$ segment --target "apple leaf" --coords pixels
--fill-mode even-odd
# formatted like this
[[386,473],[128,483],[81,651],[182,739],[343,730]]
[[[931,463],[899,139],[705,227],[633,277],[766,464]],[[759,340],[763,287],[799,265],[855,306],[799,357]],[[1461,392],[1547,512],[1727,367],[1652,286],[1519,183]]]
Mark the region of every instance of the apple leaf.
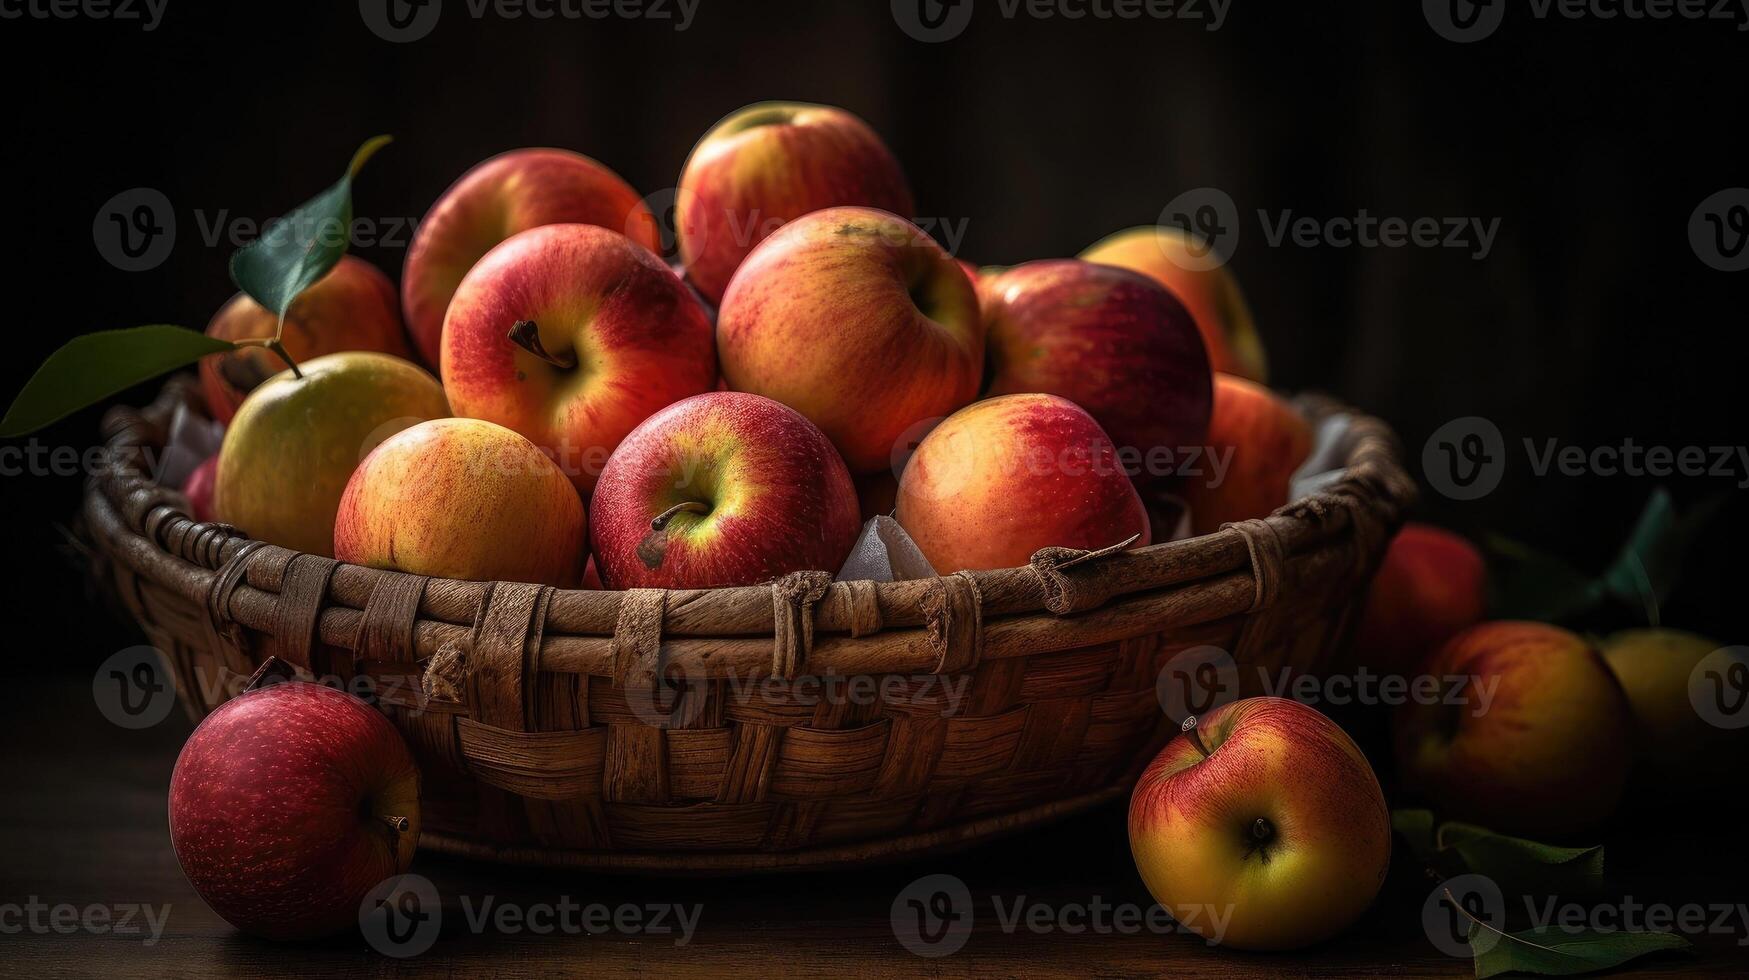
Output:
[[1550,927],[1540,927],[1518,932],[1498,932],[1496,941],[1479,949],[1476,940],[1482,931],[1493,931],[1478,920],[1471,925],[1471,945],[1474,950],[1475,975],[1480,980],[1515,971],[1544,975],[1573,975],[1612,968],[1651,953],[1675,950],[1688,951],[1691,947],[1686,938],[1667,932],[1568,930]]
[[234,252],[230,261],[230,276],[239,288],[283,321],[287,309],[301,292],[327,274],[347,251],[353,215],[351,192],[352,183],[363,164],[393,138],[385,135],[370,139],[360,146],[340,180],[266,228],[261,236]]
[[79,410],[168,371],[190,364],[205,355],[235,348],[232,343],[179,326],[161,324],[97,332],[76,337],[50,355],[27,382],[0,421],[0,437],[14,437],[34,432]]
[[1602,589],[1618,600],[1645,608],[1648,625],[1659,626],[1659,607],[1676,585],[1684,558],[1701,530],[1721,509],[1728,497],[1719,494],[1698,505],[1686,516],[1678,516],[1673,500],[1666,489],[1659,487],[1654,491],[1633,531],[1615,561],[1601,576]]
[[1438,828],[1435,839],[1438,850],[1456,852],[1470,872],[1489,877],[1507,893],[1568,895],[1596,890],[1602,886],[1604,854],[1602,846],[1579,848],[1559,847],[1496,833],[1483,827],[1457,822],[1446,822]]
[[1435,840],[1435,819],[1431,809],[1396,809],[1391,812],[1392,829],[1404,839],[1416,859],[1425,863],[1431,861],[1437,848]]

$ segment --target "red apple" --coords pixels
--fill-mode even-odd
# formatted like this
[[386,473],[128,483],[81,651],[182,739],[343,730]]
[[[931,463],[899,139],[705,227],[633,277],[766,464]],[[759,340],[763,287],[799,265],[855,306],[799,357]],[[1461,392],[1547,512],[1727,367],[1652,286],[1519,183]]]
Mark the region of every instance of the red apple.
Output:
[[448,306],[463,277],[489,250],[513,234],[543,225],[573,223],[594,225],[624,233],[654,252],[661,249],[657,223],[637,192],[609,168],[586,156],[562,149],[526,148],[506,152],[476,165],[441,195],[419,225],[407,253],[402,282],[402,299],[411,332],[423,357],[434,367],[439,367],[442,327]]
[[1041,547],[1058,546],[1095,550],[1140,534],[1137,547],[1149,542],[1149,523],[1144,503],[1118,463],[1112,442],[1089,414],[1066,399],[1046,394],[1015,394],[978,402],[945,419],[922,440],[901,474],[895,517],[938,573],[1024,566]]
[[1503,832],[1531,835],[1562,834],[1592,827],[1613,813],[1624,787],[1631,750],[1632,713],[1625,693],[1599,652],[1578,635],[1541,622],[1486,622],[1459,633],[1424,663],[1419,673],[1441,679],[1466,678],[1461,696],[1405,703],[1393,719],[1398,770],[1406,785],[1428,798],[1445,817],[1475,822]]
[[712,390],[718,381],[711,323],[695,298],[658,257],[623,235],[589,225],[557,223],[522,232],[499,244],[468,273],[451,301],[443,332],[442,380],[455,414],[496,422],[522,434],[546,451],[585,495],[593,488],[602,465],[623,437],[652,413],[686,396]]
[[1388,674],[1407,674],[1457,633],[1482,620],[1485,613],[1485,569],[1481,553],[1465,538],[1434,526],[1410,522],[1403,526],[1391,543],[1374,578],[1355,642],[1355,663]]
[[577,584],[586,556],[586,511],[573,485],[553,462],[523,436],[487,421],[457,418],[424,422],[388,438],[362,461],[346,486],[334,525],[334,556],[341,561],[438,577],[482,581],[508,580],[570,587]]
[[795,220],[764,241],[739,268],[719,310],[717,335],[724,376],[732,389],[768,396],[798,410],[827,434],[856,474],[889,468],[900,437],[917,422],[951,413],[975,398],[981,376],[984,347],[975,292],[958,264],[928,236],[901,217],[868,208],[830,208]]
[[1364,755],[1343,730],[1319,712],[1291,699],[1260,697],[1230,702],[1186,723],[1188,729],[1168,744],[1146,769],[1133,791],[1127,819],[1134,863],[1153,897],[1168,913],[1190,911],[1183,924],[1212,942],[1242,949],[1280,950],[1306,946],[1333,936],[1356,921],[1376,897],[1391,862],[1391,820],[1379,782]]
[[182,492],[190,503],[190,515],[197,521],[207,522],[213,519],[213,496],[219,457],[215,454],[205,460],[192,471],[182,486]]
[[738,392],[714,392],[685,399],[653,415],[623,440],[604,470],[592,501],[592,543],[601,578],[609,588],[651,587],[685,589],[756,584],[800,570],[839,571],[860,531],[857,497],[848,472],[827,438],[801,414],[768,398]]
[[183,747],[172,774],[169,796],[170,835],[181,868],[203,900],[236,929],[261,937],[286,940],[317,937],[356,927],[363,898],[381,881],[406,869],[414,856],[419,832],[419,773],[402,737],[386,719],[356,697],[320,684],[287,681],[258,688],[230,700],[204,719]]
[[688,277],[711,304],[720,301],[739,264],[760,242],[784,223],[823,208],[858,204],[909,216],[914,204],[898,162],[866,122],[839,108],[801,103],[766,102],[748,106],[722,119],[696,145],[682,170],[675,211],[677,243]]
[[1189,310],[1207,346],[1213,368],[1263,384],[1268,380],[1265,352],[1248,307],[1235,277],[1227,266],[1213,263],[1201,240],[1174,226],[1132,228],[1109,236],[1080,253],[1083,260],[1127,268],[1149,276],[1171,291]]
[[[372,351],[411,358],[393,284],[381,271],[364,260],[348,255],[322,278],[298,295],[287,311],[281,342],[289,356],[300,364],[322,355],[346,351]],[[228,425],[245,396],[266,379],[286,368],[282,359],[263,347],[247,347],[203,357],[198,368],[210,417]],[[273,338],[279,318],[244,293],[238,293],[217,312],[205,331],[209,336],[230,341]]]
[[1171,477],[1183,450],[1203,446],[1211,414],[1212,382],[1207,353],[1188,310],[1163,287],[1136,272],[1074,260],[1046,260],[1014,266],[989,280],[981,290],[991,373],[987,395],[1035,392],[1062,395],[1088,411],[1121,449],[1120,459],[1141,484]]
[[1288,502],[1292,475],[1310,454],[1314,438],[1310,424],[1291,405],[1263,386],[1226,374],[1217,374],[1206,449],[1194,466],[1199,472],[1186,475],[1179,491],[1190,511],[1193,530],[1198,534],[1212,533],[1226,523],[1265,517]]

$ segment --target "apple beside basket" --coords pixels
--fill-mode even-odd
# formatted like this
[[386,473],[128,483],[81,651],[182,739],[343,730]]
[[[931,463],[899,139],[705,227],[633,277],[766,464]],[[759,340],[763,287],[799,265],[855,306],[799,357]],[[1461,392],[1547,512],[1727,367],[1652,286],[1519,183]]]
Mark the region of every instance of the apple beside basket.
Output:
[[[182,702],[197,719],[233,693],[271,655],[314,675],[371,688],[422,764],[423,847],[514,863],[625,871],[719,873],[839,866],[939,851],[1028,827],[1128,794],[1137,774],[1177,729],[1155,688],[1171,656],[1199,644],[1223,648],[1243,666],[1320,671],[1349,634],[1382,551],[1415,492],[1386,425],[1355,415],[1345,477],[1271,515],[1198,537],[1110,554],[1044,549],[1025,567],[888,583],[832,582],[827,572],[796,573],[767,586],[685,591],[571,591],[527,584],[452,581],[355,566],[250,540],[233,527],[190,519],[179,494],[150,482],[143,450],[161,448],[174,407],[204,408],[196,386],[179,377],[147,409],[112,408],[103,429],[116,464],[90,481],[82,515],[100,571],[172,666]],[[1316,420],[1341,406],[1304,398],[1300,406]],[[1257,671],[1242,670],[1242,693],[1252,695]]]

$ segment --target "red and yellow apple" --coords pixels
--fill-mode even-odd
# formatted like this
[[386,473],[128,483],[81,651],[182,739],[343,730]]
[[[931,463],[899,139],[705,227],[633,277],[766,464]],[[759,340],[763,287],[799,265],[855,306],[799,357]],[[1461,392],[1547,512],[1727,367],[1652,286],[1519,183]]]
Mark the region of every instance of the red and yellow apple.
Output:
[[626,234],[654,252],[661,248],[657,225],[639,194],[613,171],[589,157],[557,148],[524,148],[503,153],[476,165],[441,195],[419,225],[407,253],[402,278],[402,299],[410,330],[423,357],[434,368],[440,367],[442,326],[452,297],[468,271],[500,242],[522,231],[545,225],[574,223],[599,226]]
[[1089,412],[1122,451],[1120,458],[1140,484],[1159,482],[1183,450],[1202,446],[1209,427],[1213,384],[1207,354],[1187,309],[1165,289],[1137,272],[1075,260],[1044,260],[1014,266],[988,280],[981,289],[990,373],[987,394],[1046,393],[1066,397]]
[[1636,725],[1638,755],[1655,761],[1658,768],[1688,775],[1705,770],[1731,771],[1742,762],[1745,746],[1742,733],[1714,726],[1695,709],[1690,690],[1697,667],[1722,646],[1711,639],[1681,630],[1654,628],[1618,631],[1601,641],[1602,655],[1624,690]]
[[[332,270],[297,296],[287,311],[281,342],[289,356],[299,363],[326,354],[349,350],[376,351],[401,357],[411,357],[393,284],[379,269],[363,260],[349,255],[342,257]],[[228,425],[244,397],[263,381],[284,369],[284,361],[263,347],[246,347],[206,356],[198,364],[202,388],[211,418]],[[219,310],[206,329],[208,336],[231,341],[273,338],[278,324],[277,316],[243,293],[238,293]]]
[[1341,728],[1316,710],[1287,698],[1255,697],[1224,704],[1203,717],[1186,720],[1186,730],[1170,742],[1145,770],[1132,793],[1127,820],[1135,865],[1156,902],[1210,942],[1242,949],[1279,950],[1309,946],[1339,933],[1362,915],[1380,890],[1391,860],[1391,821],[1379,782],[1362,752]]
[[320,684],[293,681],[267,685],[234,697],[205,718],[186,742],[175,764],[169,788],[169,830],[177,860],[199,896],[227,922],[246,933],[276,940],[310,939],[357,928],[362,901],[381,881],[405,871],[414,857],[420,829],[419,773],[403,738],[381,714],[355,696]]
[[1592,827],[1612,814],[1624,788],[1630,756],[1631,713],[1627,698],[1600,653],[1579,636],[1553,625],[1494,620],[1460,632],[1423,664],[1419,673],[1441,679],[1465,678],[1460,697],[1408,702],[1397,710],[1393,731],[1399,774],[1407,786],[1425,796],[1444,817],[1475,822],[1506,833],[1557,835]]
[[684,166],[678,189],[675,216],[677,245],[688,278],[712,304],[720,302],[737,267],[759,243],[783,224],[822,208],[858,205],[910,216],[914,202],[899,164],[876,133],[859,118],[840,108],[792,102],[766,102],[750,105],[723,118],[695,146]]
[[1457,632],[1481,621],[1485,614],[1485,568],[1481,553],[1466,538],[1434,526],[1412,522],[1405,524],[1393,539],[1373,579],[1354,645],[1354,663],[1388,674],[1400,675],[1410,673]]
[[586,511],[577,491],[555,463],[524,437],[495,423],[466,418],[431,420],[404,430],[383,442],[362,461],[346,487],[334,525],[334,556],[341,561],[437,577],[483,581],[519,581],[573,588],[578,583],[587,553]]
[[197,521],[205,522],[213,520],[213,496],[219,457],[215,454],[196,466],[185,480],[181,489],[190,506],[190,515]]
[[717,341],[724,376],[732,389],[771,397],[801,412],[830,438],[854,473],[867,473],[889,467],[900,435],[920,421],[949,414],[975,398],[983,369],[984,345],[975,292],[958,264],[922,231],[901,217],[869,208],[846,208],[820,210],[787,224],[758,247],[738,269],[718,312]]
[[1291,475],[1310,456],[1313,440],[1311,425],[1291,405],[1261,385],[1228,374],[1215,374],[1213,405],[1205,451],[1195,466],[1200,472],[1185,475],[1180,494],[1190,509],[1192,525],[1196,534],[1210,534],[1226,523],[1264,517],[1288,502]]
[[718,381],[711,322],[693,295],[656,255],[622,234],[586,224],[552,224],[521,232],[495,247],[466,275],[451,301],[443,332],[442,379],[455,414],[494,422],[519,432],[549,454],[583,494],[590,492],[608,456],[628,432],[656,411],[686,396],[712,390]]
[[1188,308],[1204,340],[1214,370],[1234,374],[1262,384],[1268,382],[1265,351],[1238,283],[1226,265],[1211,265],[1206,248],[1182,229],[1174,226],[1144,227],[1118,232],[1089,247],[1078,256],[1086,261],[1131,269],[1151,277],[1172,292]]
[[288,369],[261,385],[244,400],[223,438],[214,487],[213,508],[216,519],[236,526],[260,540],[307,553],[331,556],[336,512],[348,481],[361,459],[387,437],[414,424],[450,414],[441,387],[429,373],[408,360],[373,352],[341,352],[300,363],[301,378]]
[[607,587],[687,589],[757,584],[803,569],[838,573],[860,530],[857,499],[848,471],[827,438],[801,414],[771,399],[739,392],[714,392],[685,399],[652,416],[625,438],[606,465],[593,497],[592,544],[598,569]]
[[895,517],[938,573],[1024,566],[1040,548],[1056,546],[1094,550],[1140,535],[1134,546],[1149,544],[1149,522],[1143,502],[1119,464],[1112,441],[1087,412],[1064,398],[1046,394],[1013,394],[977,402],[945,419],[922,440],[901,474]]

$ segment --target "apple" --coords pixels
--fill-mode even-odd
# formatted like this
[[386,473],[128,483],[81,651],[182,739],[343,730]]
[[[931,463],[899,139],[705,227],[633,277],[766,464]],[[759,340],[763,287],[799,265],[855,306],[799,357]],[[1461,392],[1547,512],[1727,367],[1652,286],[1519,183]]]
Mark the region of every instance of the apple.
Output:
[[1262,384],[1267,382],[1266,353],[1236,279],[1224,264],[1213,264],[1205,244],[1180,228],[1172,226],[1130,228],[1102,239],[1081,253],[1082,260],[1131,269],[1151,277],[1172,292],[1188,308],[1206,344],[1214,370],[1234,374]]
[[1464,537],[1431,525],[1411,522],[1404,525],[1391,542],[1374,577],[1354,644],[1355,664],[1398,676],[1412,671],[1454,634],[1481,621],[1485,615],[1486,577],[1482,554]]
[[975,291],[956,262],[921,230],[896,215],[868,208],[846,207],[820,210],[791,222],[760,244],[739,268],[723,300],[717,323],[718,352],[729,388],[770,397],[800,411],[830,438],[854,473],[869,473],[888,467],[903,433],[921,421],[950,414],[976,397],[983,368],[984,344]]
[[827,438],[800,413],[767,398],[739,392],[714,392],[685,399],[655,414],[630,433],[608,461],[593,497],[592,544],[598,569],[607,587],[688,589],[758,584],[798,570],[838,572],[861,529],[857,497],[848,472]]
[[1119,458],[1139,483],[1161,482],[1186,448],[1202,446],[1209,427],[1213,383],[1207,354],[1187,309],[1164,288],[1136,272],[1074,260],[1047,260],[1024,263],[997,274],[981,287],[990,368],[989,395],[1036,392],[1061,395],[1087,410],[1123,451]]
[[287,369],[261,385],[244,400],[222,440],[213,493],[213,514],[222,522],[235,525],[257,539],[303,552],[331,557],[336,513],[346,484],[362,458],[389,436],[416,423],[450,414],[440,385],[429,373],[408,360],[373,352],[340,352],[299,364],[300,376]]
[[792,102],[762,102],[742,108],[721,120],[696,144],[684,166],[678,188],[675,216],[677,246],[688,277],[710,303],[718,304],[742,260],[779,226],[814,211],[835,206],[862,205],[910,216],[914,202],[899,164],[875,132],[857,116],[835,107]]
[[[376,351],[401,357],[411,357],[393,284],[378,268],[363,260],[347,254],[327,274],[299,294],[288,309],[281,341],[290,357],[300,363],[324,354],[350,350]],[[285,367],[279,357],[263,347],[246,347],[202,357],[198,369],[210,416],[228,425],[246,394]],[[208,336],[231,341],[273,338],[279,318],[247,295],[239,292],[216,313],[206,329]]]
[[1150,527],[1144,502],[1120,466],[1112,442],[1093,417],[1069,400],[1049,394],[1014,394],[978,402],[948,417],[925,436],[901,474],[894,516],[938,573],[1025,566],[1034,552],[1048,546],[1098,550],[1139,534],[1136,546],[1149,544]]
[[1193,529],[1198,535],[1212,533],[1226,523],[1264,517],[1288,502],[1291,476],[1310,455],[1314,436],[1309,422],[1288,403],[1263,386],[1231,375],[1217,374],[1205,453],[1194,465],[1199,472],[1186,475],[1179,492],[1190,510]]
[[1241,949],[1278,950],[1304,947],[1335,935],[1359,919],[1378,893],[1391,861],[1391,822],[1381,787],[1364,754],[1341,728],[1316,710],[1289,698],[1257,697],[1229,702],[1203,717],[1184,720],[1184,731],[1168,743],[1141,775],[1130,800],[1128,826],[1133,859],[1150,893],[1165,910],[1196,910],[1183,923],[1208,941]]
[[586,224],[552,224],[515,234],[494,248],[465,277],[450,304],[443,331],[442,379],[455,414],[494,422],[519,432],[553,457],[581,492],[589,494],[608,455],[626,434],[654,412],[686,396],[712,390],[718,381],[711,322],[691,293],[657,256],[622,234]]
[[363,899],[380,882],[407,869],[414,856],[419,833],[419,773],[403,738],[386,719],[357,697],[320,684],[290,681],[255,688],[223,704],[203,720],[183,747],[172,773],[169,794],[169,831],[178,863],[198,894],[220,917],[245,933],[277,940],[309,939],[356,928]]
[[412,335],[428,365],[440,367],[442,326],[452,297],[468,271],[497,244],[519,232],[544,225],[574,223],[594,225],[622,232],[652,251],[661,250],[658,225],[638,193],[608,167],[579,153],[553,148],[523,148],[499,154],[473,167],[439,197],[417,228],[406,257],[402,279],[402,301]]
[[212,502],[218,462],[218,456],[215,454],[196,466],[183,483],[181,490],[189,502],[191,515],[196,521],[205,522],[213,520],[213,511]]
[[385,440],[363,460],[347,484],[334,525],[334,556],[341,561],[435,577],[482,581],[518,581],[574,588],[582,571],[587,540],[585,508],[573,485],[557,465],[522,435],[501,426],[477,419],[453,418],[422,422]]
[[1506,833],[1558,835],[1592,827],[1612,813],[1623,791],[1630,755],[1631,714],[1627,698],[1600,653],[1578,635],[1554,626],[1533,622],[1496,621],[1479,624],[1456,635],[1424,663],[1419,673],[1442,679],[1466,677],[1462,698],[1407,702],[1394,715],[1393,733],[1399,773],[1406,785],[1430,800],[1444,817],[1475,822]]
[[1681,630],[1658,628],[1623,630],[1603,639],[1600,652],[1624,690],[1637,728],[1639,755],[1655,762],[1657,768],[1689,773],[1740,766],[1744,748],[1740,735],[1712,724],[1695,709],[1690,690],[1699,665],[1722,646],[1713,640]]

